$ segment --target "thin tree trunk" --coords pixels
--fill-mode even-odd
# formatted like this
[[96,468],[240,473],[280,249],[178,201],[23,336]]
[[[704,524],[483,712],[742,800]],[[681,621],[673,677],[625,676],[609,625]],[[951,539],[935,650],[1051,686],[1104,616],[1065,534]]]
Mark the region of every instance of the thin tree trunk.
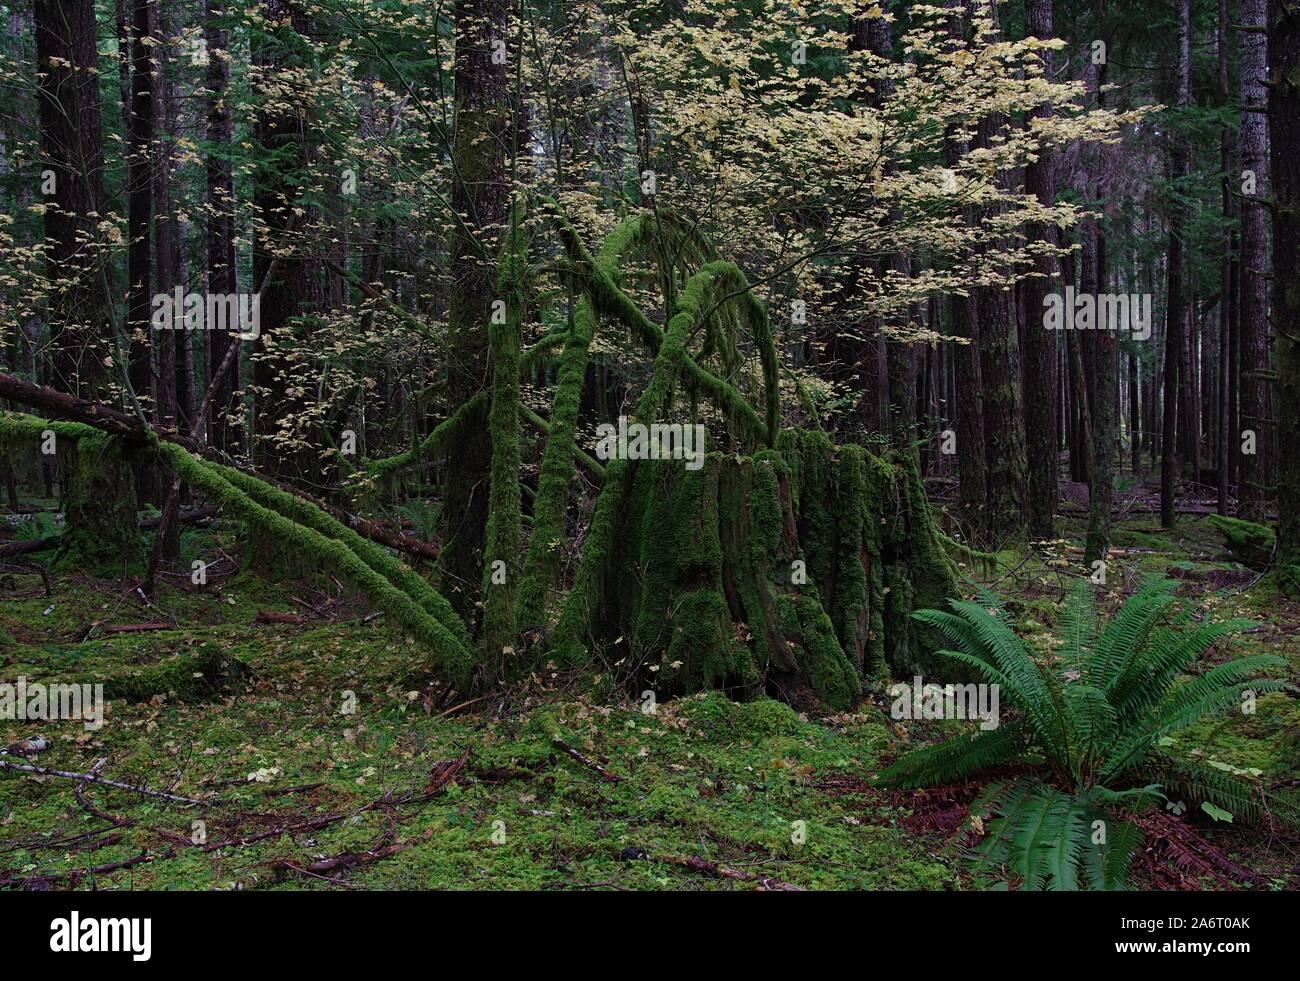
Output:
[[[1035,261],[1035,269],[1042,277],[1025,280],[1022,290],[1025,325],[1023,359],[1026,456],[1028,469],[1028,515],[1030,536],[1039,539],[1054,539],[1054,517],[1058,493],[1056,461],[1055,375],[1056,353],[1053,334],[1044,329],[1042,320],[1044,299],[1057,265],[1054,259],[1041,257]],[[1045,146],[1039,153],[1039,158],[1025,167],[1025,190],[1045,205],[1051,205],[1055,198],[1054,154]],[[1025,0],[1026,32],[1028,36],[1046,39],[1054,37],[1052,0]],[[1026,228],[1026,237],[1055,242],[1054,227],[1034,224]],[[1052,51],[1040,51],[1045,78],[1051,79],[1053,67]],[[1034,112],[1033,117],[1051,118],[1052,110],[1050,105]]]
[[[455,230],[448,245],[452,285],[449,304],[450,394],[454,404],[461,404],[482,388],[488,376],[488,320],[495,291],[495,259],[508,204],[504,148],[509,141],[507,63],[493,64],[491,42],[507,40],[509,0],[461,0],[455,12],[455,109],[453,210],[467,217],[466,226]],[[488,475],[491,453],[489,440],[459,440],[448,449],[446,491],[441,512],[444,547],[442,561],[445,589],[458,613],[471,624],[477,616],[475,604],[484,561],[483,550],[488,508]]]
[[[234,229],[234,191],[231,165],[226,155],[233,140],[233,118],[227,102],[230,79],[230,62],[226,56],[229,32],[217,22],[226,15],[226,0],[207,0],[204,38],[208,61],[206,73],[207,102],[206,132],[210,148],[206,159],[207,211],[206,225],[207,289],[208,294],[236,294],[238,290]],[[217,376],[218,369],[231,347],[235,347],[234,362],[225,375],[215,395],[209,421],[209,438],[213,446],[224,452],[234,452],[238,441],[229,424],[230,417],[238,412],[239,364],[239,340],[233,333],[204,331],[208,342],[208,381]]]
[[1300,15],[1293,3],[1271,0],[1269,7],[1268,55],[1274,83],[1268,89],[1270,148],[1276,206],[1273,212],[1273,280],[1275,284],[1274,324],[1277,336],[1278,376],[1278,569],[1281,586],[1292,595],[1300,594],[1300,287],[1300,165]]
[[[1183,276],[1183,216],[1179,205],[1171,207],[1168,254],[1166,322],[1161,471],[1161,523],[1163,528],[1172,528],[1175,520],[1175,497],[1180,462],[1178,458],[1178,438],[1180,379],[1185,314],[1182,294]],[[1190,0],[1179,0],[1179,34],[1178,105],[1190,105]],[[1187,150],[1181,138],[1174,136],[1171,157],[1171,177],[1176,182],[1187,175]]]
[[[1251,520],[1263,521],[1268,508],[1266,461],[1272,436],[1269,431],[1267,382],[1263,376],[1269,365],[1267,314],[1267,214],[1264,203],[1268,194],[1268,134],[1266,118],[1258,110],[1266,100],[1267,40],[1264,33],[1267,0],[1242,0],[1240,41],[1241,55],[1240,101],[1243,109],[1239,133],[1242,172],[1254,177],[1255,193],[1242,196],[1241,286],[1242,304],[1240,326],[1240,432],[1233,433],[1240,459],[1239,515]],[[1250,445],[1248,433],[1254,433],[1254,446]]]

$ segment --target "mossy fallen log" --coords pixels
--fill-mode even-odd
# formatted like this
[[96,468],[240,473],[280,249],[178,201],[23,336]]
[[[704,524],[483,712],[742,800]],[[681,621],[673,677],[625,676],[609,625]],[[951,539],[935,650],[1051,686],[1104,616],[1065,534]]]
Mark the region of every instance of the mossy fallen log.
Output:
[[125,669],[119,674],[103,682],[105,699],[144,702],[160,695],[167,695],[183,702],[196,702],[216,697],[234,689],[252,672],[244,663],[219,649],[206,648],[195,655],[179,654],[152,665]]
[[[152,449],[171,469],[216,504],[226,506],[230,514],[245,521],[256,534],[297,545],[300,552],[322,566],[353,582],[406,629],[431,648],[434,670],[457,688],[468,688],[474,666],[468,630],[446,601],[420,575],[316,505],[253,476],[194,455],[176,442],[155,442]],[[5,442],[29,441],[52,429],[60,445],[104,439],[106,435],[96,427],[79,422],[51,421],[23,415],[0,415],[0,450],[6,449]],[[89,415],[99,420],[98,410]]]
[[[251,477],[199,460],[177,445],[163,443],[157,449],[177,475],[210,498],[228,508],[232,514],[246,521],[258,534],[285,542],[357,585],[367,596],[429,649],[432,670],[459,690],[468,689],[476,661],[459,636],[412,594],[422,596],[443,615],[455,618],[445,607],[446,601],[425,584],[423,590],[415,584],[418,575],[404,567],[389,568],[390,559],[382,560],[357,536],[339,524],[337,539],[319,531],[318,527],[333,528],[333,519],[296,498],[274,489]],[[259,503],[254,496],[292,508],[303,507],[303,524]],[[373,560],[384,572],[376,570]]]
[[1206,521],[1224,537],[1226,548],[1237,561],[1249,568],[1259,571],[1266,569],[1272,560],[1276,539],[1275,532],[1268,526],[1242,519],[1213,514],[1206,517]]

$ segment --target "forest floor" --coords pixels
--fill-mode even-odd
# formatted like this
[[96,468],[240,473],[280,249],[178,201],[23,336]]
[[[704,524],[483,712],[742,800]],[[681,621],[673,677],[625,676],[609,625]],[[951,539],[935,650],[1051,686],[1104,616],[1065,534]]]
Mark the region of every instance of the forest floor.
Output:
[[[129,582],[0,566],[0,681],[121,682],[155,666],[171,666],[181,688],[207,654],[234,655],[252,674],[217,696],[159,694],[144,701],[111,698],[102,727],[89,731],[81,721],[0,722],[0,748],[41,735],[51,743],[29,763],[202,800],[187,804],[73,779],[0,771],[0,888],[229,889],[395,888],[686,889],[972,889],[958,825],[978,786],[901,794],[873,789],[869,778],[901,752],[958,724],[893,722],[882,693],[844,715],[802,715],[774,700],[739,705],[716,693],[660,703],[652,714],[604,678],[534,677],[502,698],[451,705],[424,671],[417,650],[333,582],[268,584],[238,569],[235,525],[220,522],[184,531],[181,570],[197,555],[214,562],[207,586],[190,586],[188,573],[169,575],[150,608],[135,595]],[[1212,660],[1263,650],[1284,654],[1300,678],[1300,608],[1223,555],[1217,536],[1198,515],[1183,516],[1171,534],[1158,531],[1158,515],[1136,512],[1133,494],[1117,526],[1107,589],[1117,599],[1153,571],[1178,579],[1206,614],[1250,616],[1261,626],[1209,655]],[[1279,825],[1243,829],[1191,813],[1157,816],[1136,878],[1155,888],[1296,888],[1300,883],[1300,835]],[[1280,800],[1300,800],[1300,699],[1278,693],[1262,698],[1257,715],[1211,720],[1179,736],[1172,749],[1256,778]],[[1084,523],[1067,499],[1063,538],[1052,555],[1007,553],[995,582],[1025,632],[1050,630],[1068,579],[1076,577]],[[50,534],[48,512],[30,520],[0,519],[0,540]],[[167,628],[131,633],[107,633],[111,626],[144,622]],[[264,623],[263,612],[298,615],[302,623]]]

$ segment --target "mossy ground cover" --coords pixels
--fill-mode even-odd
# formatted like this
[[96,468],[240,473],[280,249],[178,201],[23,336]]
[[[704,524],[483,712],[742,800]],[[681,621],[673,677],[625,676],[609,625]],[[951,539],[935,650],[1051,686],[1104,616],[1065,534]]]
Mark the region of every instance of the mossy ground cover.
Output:
[[[440,687],[417,646],[332,582],[267,584],[233,566],[200,589],[173,575],[146,608],[123,582],[58,573],[47,596],[39,576],[0,572],[0,680],[120,681],[163,667],[175,688],[142,700],[111,698],[104,727],[90,732],[79,722],[0,722],[0,747],[40,734],[53,744],[32,763],[83,774],[104,758],[103,777],[204,801],[190,806],[116,789],[57,778],[0,773],[0,879],[11,887],[201,889],[448,888],[754,889],[771,882],[824,889],[955,889],[972,885],[950,829],[911,822],[914,803],[869,788],[870,777],[907,748],[944,737],[955,723],[892,722],[878,697],[840,714],[799,713],[770,699],[741,704],[712,693],[661,702],[652,715],[608,677],[547,672],[469,706]],[[1285,655],[1300,674],[1300,608],[1258,581],[1222,554],[1222,537],[1190,518],[1166,535],[1140,517],[1120,524],[1108,587],[1119,596],[1148,571],[1181,576],[1207,612],[1260,619],[1261,629],[1211,653],[1212,660],[1264,649]],[[1249,773],[1286,799],[1300,765],[1300,701],[1278,693],[1262,699],[1256,716],[1211,720],[1180,735],[1170,749]],[[995,578],[1027,633],[1051,629],[1063,587],[1079,572],[1064,543],[1057,559],[1006,554]],[[1281,888],[1296,863],[1297,839],[1284,829],[1265,835],[1197,817],[1196,830]],[[220,691],[182,685],[214,652],[235,657],[252,672]],[[234,527],[186,530],[185,555],[237,557]],[[254,624],[259,610],[302,613],[312,605],[323,611],[299,624]],[[175,629],[110,635],[86,627],[158,620]],[[1083,529],[1066,525],[1062,538],[1078,543]]]
[[[111,698],[103,728],[88,732],[80,722],[0,722],[0,744],[43,734],[53,745],[31,762],[51,769],[85,772],[104,757],[104,777],[206,801],[195,807],[101,786],[86,786],[80,802],[71,780],[0,773],[0,880],[48,881],[53,887],[144,888],[755,888],[760,877],[811,888],[953,888],[958,880],[951,864],[877,814],[879,798],[827,793],[823,784],[868,773],[898,739],[877,710],[824,718],[801,716],[777,701],[736,704],[715,693],[661,703],[653,715],[600,678],[536,678],[506,696],[444,714],[443,691],[428,673],[417,646],[356,605],[336,618],[291,625],[253,625],[258,611],[303,612],[291,597],[308,593],[311,584],[268,585],[243,573],[200,588],[165,586],[148,609],[133,601],[124,583],[54,576],[49,597],[35,577],[8,577],[0,604],[3,680],[113,681],[159,665],[191,666],[215,649],[237,658],[253,672],[228,691],[196,697],[168,692],[141,702]],[[176,630],[80,637],[88,623],[155,620],[175,620]],[[314,873],[309,868],[321,859],[405,845],[387,858]],[[691,870],[668,860],[698,857],[755,877],[753,881]],[[155,859],[94,877],[77,873],[144,855]],[[557,738],[618,778],[612,781],[565,753]],[[432,776],[451,761],[456,774],[428,797]],[[306,826],[239,845],[210,847],[295,825]],[[195,821],[203,821],[206,843],[194,845]]]

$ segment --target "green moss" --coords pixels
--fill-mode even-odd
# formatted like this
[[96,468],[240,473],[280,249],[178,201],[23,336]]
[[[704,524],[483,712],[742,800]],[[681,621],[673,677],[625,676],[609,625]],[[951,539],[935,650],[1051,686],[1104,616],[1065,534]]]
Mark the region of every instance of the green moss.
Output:
[[92,574],[118,575],[141,571],[144,555],[137,522],[136,474],[130,448],[119,439],[81,423],[51,422],[27,415],[7,413],[0,417],[0,453],[15,460],[38,452],[47,431],[54,433],[59,472],[60,500],[66,525],[55,561],[56,567]]
[[104,695],[107,700],[122,699],[135,702],[147,701],[158,695],[168,695],[187,703],[215,697],[240,683],[249,674],[248,667],[215,645],[205,648],[196,655],[180,654],[148,667],[127,669],[104,683]]
[[180,477],[254,526],[259,533],[275,537],[318,558],[323,565],[354,582],[378,605],[414,634],[429,650],[432,668],[462,691],[468,688],[474,659],[456,636],[414,599],[369,565],[344,543],[264,507],[229,480],[214,466],[200,461],[174,444],[161,444],[160,451]]
[[365,473],[369,480],[377,480],[388,477],[420,462],[442,454],[448,446],[460,439],[471,438],[470,425],[487,403],[487,392],[480,392],[463,404],[445,420],[441,423],[417,446],[405,452],[365,464]]
[[394,587],[412,598],[450,633],[460,645],[468,649],[470,645],[469,633],[446,599],[437,592],[417,573],[394,558],[382,548],[366,539],[311,503],[273,487],[255,477],[222,465],[205,463],[221,477],[255,502],[301,526],[342,544],[370,569],[382,576]]
[[[654,324],[619,286],[612,274],[592,258],[558,204],[549,198],[543,204],[555,220],[562,243],[574,264],[589,274],[584,284],[598,314],[623,322],[656,358],[655,377],[661,377],[660,366],[670,367],[671,373],[660,380],[655,397],[646,404],[653,413],[679,372],[684,372],[691,382],[712,395],[722,411],[748,430],[751,437],[770,446],[776,438],[779,415],[779,368],[765,310],[750,290],[742,271],[732,263],[711,260],[686,281],[666,331]],[[685,349],[684,340],[699,319],[725,294],[744,311],[764,371],[766,424],[733,386],[700,365]],[[643,226],[629,226],[623,234],[634,235],[646,232]],[[664,345],[670,345],[669,356],[664,360]],[[676,328],[680,342],[670,340]]]
[[523,205],[518,203],[512,212],[510,231],[499,262],[498,295],[506,297],[506,314],[499,324],[494,316],[489,328],[493,373],[489,429],[492,447],[489,496],[481,595],[484,611],[481,640],[490,670],[496,678],[506,675],[506,653],[515,640],[515,599],[519,586],[522,533],[520,478],[522,454],[520,444],[520,360],[522,313],[526,293],[527,249],[523,226]]
[[[584,291],[575,303],[573,330],[568,334],[561,357],[556,389],[552,404],[549,433],[539,475],[538,491],[533,508],[533,525],[518,598],[517,623],[524,628],[541,626],[544,622],[549,591],[558,573],[565,514],[572,477],[573,460],[577,451],[574,441],[590,349],[598,328],[598,317],[591,296]],[[619,225],[607,238],[594,263],[612,277],[617,274],[617,260],[636,239],[640,226],[639,219]]]
[[1206,523],[1222,534],[1228,549],[1236,560],[1249,567],[1258,570],[1265,569],[1272,560],[1276,539],[1273,528],[1247,520],[1213,514],[1206,517]]

